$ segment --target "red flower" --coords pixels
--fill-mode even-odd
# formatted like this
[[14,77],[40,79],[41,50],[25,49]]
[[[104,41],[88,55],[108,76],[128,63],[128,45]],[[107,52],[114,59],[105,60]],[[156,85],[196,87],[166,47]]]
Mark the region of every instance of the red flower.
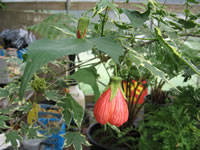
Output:
[[123,93],[122,95],[121,88],[119,87],[115,90],[117,90],[116,94],[112,100],[110,100],[111,96],[111,88],[110,88],[103,93],[98,100],[95,105],[94,110],[94,115],[96,119],[96,121],[100,123],[100,124],[104,124],[109,123],[118,127],[120,126],[128,120],[128,107],[125,99]]

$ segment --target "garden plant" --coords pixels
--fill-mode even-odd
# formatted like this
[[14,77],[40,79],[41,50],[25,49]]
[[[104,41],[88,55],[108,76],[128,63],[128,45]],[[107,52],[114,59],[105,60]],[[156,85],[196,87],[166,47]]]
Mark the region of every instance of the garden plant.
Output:
[[[38,137],[37,132],[41,126],[34,126],[37,122],[37,118],[34,114],[38,112],[39,97],[54,101],[55,105],[60,107],[63,118],[66,125],[67,132],[63,135],[66,147],[73,145],[76,150],[82,149],[82,144],[90,146],[85,137],[80,130],[84,115],[84,110],[71,96],[63,91],[71,82],[83,83],[88,85],[93,89],[95,103],[94,114],[96,121],[103,125],[110,133],[117,137],[130,149],[147,149],[155,143],[158,147],[166,149],[193,149],[199,140],[199,129],[196,125],[198,121],[192,117],[186,107],[170,106],[153,113],[150,117],[149,122],[144,121],[139,129],[134,123],[138,113],[142,109],[143,104],[139,105],[138,101],[148,85],[153,85],[155,80],[160,79],[180,93],[180,89],[175,87],[169,80],[182,74],[187,70],[200,77],[200,71],[198,67],[200,61],[199,50],[192,46],[200,35],[198,20],[200,16],[197,12],[192,11],[192,5],[199,3],[194,0],[186,0],[184,7],[184,18],[167,11],[164,4],[157,3],[153,0],[150,0],[142,6],[138,7],[140,11],[121,8],[112,0],[99,0],[93,9],[84,12],[80,18],[76,18],[68,14],[58,14],[52,15],[45,19],[42,23],[29,27],[29,29],[40,33],[43,38],[34,42],[28,47],[28,51],[24,56],[24,62],[26,65],[21,78],[5,87],[0,89],[0,98],[8,97],[10,103],[9,107],[0,110],[0,131],[5,134],[7,142],[11,142],[13,147],[17,150],[17,141],[22,140],[22,136],[26,136],[30,138]],[[65,66],[73,63],[63,57],[74,54],[78,55],[83,52],[88,52],[93,58],[82,61],[76,61],[71,68],[66,68]],[[123,89],[122,80],[132,84],[132,79],[139,83],[134,88],[134,94],[132,95]],[[109,83],[102,83],[101,76],[98,72],[97,67],[101,64],[106,71],[109,79]],[[30,90],[35,92],[32,99],[25,100],[25,93]],[[48,68],[50,63],[63,69],[60,73]],[[136,140],[132,135],[126,136],[132,131],[137,131],[139,135]],[[102,93],[99,89],[99,84],[103,84],[106,88]],[[143,86],[143,90],[136,96],[139,84]],[[163,125],[160,122],[169,118],[168,123]],[[172,129],[171,122],[178,125],[176,129]],[[75,73],[67,76],[65,72],[70,72],[75,70]],[[188,143],[190,135],[195,140]],[[124,15],[127,17],[127,21],[122,20]],[[113,19],[109,14],[111,11],[114,15]],[[137,141],[133,145],[129,144],[133,141]],[[48,132],[56,132],[49,129]],[[174,145],[173,140],[178,142]],[[130,3],[127,0],[123,2]],[[27,124],[27,118],[30,119]]]

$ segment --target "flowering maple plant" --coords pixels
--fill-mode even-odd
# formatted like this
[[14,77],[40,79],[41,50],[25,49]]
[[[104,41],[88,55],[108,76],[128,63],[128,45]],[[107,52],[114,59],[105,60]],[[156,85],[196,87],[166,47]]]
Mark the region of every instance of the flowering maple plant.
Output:
[[[16,139],[20,139],[22,130],[14,130],[19,129],[27,128],[23,134],[34,135],[33,132],[38,130],[25,125],[22,115],[26,116],[27,112],[33,107],[33,103],[24,100],[24,92],[31,88],[30,83],[34,80],[33,75],[39,71],[49,63],[65,56],[87,52],[91,53],[92,58],[88,60],[82,60],[73,65],[73,68],[66,69],[59,76],[55,70],[53,71],[56,75],[53,83],[46,82],[47,84],[43,94],[46,99],[54,100],[58,106],[62,107],[62,115],[68,129],[70,129],[72,119],[80,130],[83,117],[83,110],[75,100],[68,95],[61,95],[60,91],[55,88],[66,82],[66,80],[73,79],[79,83],[83,83],[92,87],[96,102],[94,110],[94,116],[99,123],[104,124],[108,123],[121,128],[125,125],[132,125],[143,105],[139,101],[142,96],[143,92],[146,88],[141,77],[142,69],[167,82],[165,71],[165,66],[169,66],[171,72],[176,68],[181,68],[176,59],[179,59],[200,76],[200,71],[191,63],[196,61],[189,61],[185,59],[191,50],[187,48],[187,53],[180,54],[179,45],[183,45],[181,37],[186,37],[199,33],[192,30],[199,25],[191,19],[197,18],[191,12],[185,11],[187,15],[186,19],[179,18],[175,15],[168,14],[161,6],[152,0],[150,0],[144,12],[142,13],[135,10],[130,10],[123,8],[118,8],[114,1],[106,0],[100,0],[93,9],[86,12],[78,19],[74,18],[69,15],[57,14],[48,18],[46,22],[36,25],[37,31],[39,27],[44,31],[40,33],[52,35],[44,36],[44,39],[38,40],[30,44],[25,60],[26,64],[23,76],[20,81],[20,90],[14,86],[10,90],[1,89],[0,91],[5,95],[10,94],[11,101],[20,107],[11,108],[10,111],[20,111],[17,116],[13,116],[13,118],[7,118],[9,114],[3,114],[5,110],[1,110],[2,115],[0,117],[2,119],[0,127],[4,129],[8,127],[7,122],[12,119],[15,123],[10,125],[6,133],[7,141],[11,141],[16,148]],[[113,69],[113,61],[117,66],[118,77],[112,77],[108,86],[101,96],[98,84],[100,79],[96,68],[99,64],[105,66],[109,64],[109,67],[105,67],[105,71],[109,68]],[[64,136],[66,146],[75,145],[75,149],[81,149],[81,144],[87,144],[84,137],[79,130],[74,132],[69,130]],[[127,22],[122,20],[118,21],[110,18],[108,14],[111,9],[119,20],[121,15],[126,15],[130,22]],[[136,72],[137,70],[140,77],[137,81],[132,75],[131,78],[127,72]],[[157,25],[153,23],[151,27],[144,22],[154,20],[160,23]],[[74,75],[66,76],[66,72],[70,72],[76,69]],[[126,82],[126,88],[121,87],[121,80]],[[95,16],[99,17],[98,21],[92,21]],[[13,90],[19,97],[16,98],[13,94]],[[171,19],[162,21],[169,16]],[[65,65],[73,62],[67,61]],[[165,57],[165,53],[170,54]],[[133,85],[132,80],[136,81]],[[132,86],[134,86],[132,95]],[[121,74],[126,74],[125,77]],[[44,80],[47,81],[46,77]]]

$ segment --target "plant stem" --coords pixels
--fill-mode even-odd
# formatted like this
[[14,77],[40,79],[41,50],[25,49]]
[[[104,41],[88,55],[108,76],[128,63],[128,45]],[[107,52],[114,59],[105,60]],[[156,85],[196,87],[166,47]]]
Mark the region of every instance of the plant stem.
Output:
[[188,33],[186,34],[179,34],[179,36],[187,36],[196,37],[200,38],[200,35],[196,34],[192,34]]
[[148,40],[157,40],[154,38],[142,38],[136,37],[124,36],[119,36],[120,38],[124,38],[135,39]]
[[99,80],[97,80],[99,83],[106,87],[107,85],[101,81]]
[[132,81],[130,77],[128,77],[127,82],[127,96],[126,96],[128,99],[128,109],[130,113],[131,107],[131,102],[132,104],[131,97],[132,92],[131,94]]
[[88,60],[77,65],[72,68],[73,69],[74,69],[79,66],[81,66],[81,65],[89,62],[96,59],[96,57],[95,57],[93,58],[92,58]]
[[194,67],[198,69],[197,70],[199,69],[195,66],[191,64],[183,58],[181,56],[181,58],[184,62],[185,63],[191,68],[189,69],[191,69],[199,76],[200,76],[200,72],[196,71],[194,68]]
[[[129,117],[129,123],[132,124],[133,122],[132,118],[133,114],[134,112],[135,114],[134,109],[134,103],[136,95],[137,89],[139,85],[137,82],[136,87],[135,86],[131,81],[132,86],[133,84],[134,90],[133,97],[130,99],[131,103],[130,104]],[[130,91],[131,93],[131,90]],[[135,105],[136,105],[136,104],[135,103]]]
[[[63,73],[68,72],[69,72],[73,70],[78,67],[80,67],[86,63],[87,63],[97,58],[93,58],[91,59],[90,59],[73,67],[69,69],[66,70],[66,69],[59,74],[62,76],[58,77],[56,77],[58,78],[54,81],[48,86],[47,85],[47,89],[57,82],[59,80],[66,74]],[[96,63],[95,66],[101,63],[101,61],[100,61]]]
[[108,7],[106,7],[104,17],[102,21],[101,35],[101,38],[103,36],[105,23],[106,23],[106,19],[108,11]]
[[115,71],[114,75],[115,74],[116,77],[118,75],[117,70],[117,64],[115,64],[114,73]]
[[[188,0],[186,0],[186,4],[185,2],[186,7],[185,10],[186,10],[185,13],[185,21],[184,28],[186,24],[186,22],[188,19],[188,13],[187,13],[189,5],[188,2]],[[185,33],[187,33],[187,29],[185,28],[184,32],[185,30]]]
[[102,63],[109,77],[111,77],[107,69],[108,68],[106,68],[104,63]]

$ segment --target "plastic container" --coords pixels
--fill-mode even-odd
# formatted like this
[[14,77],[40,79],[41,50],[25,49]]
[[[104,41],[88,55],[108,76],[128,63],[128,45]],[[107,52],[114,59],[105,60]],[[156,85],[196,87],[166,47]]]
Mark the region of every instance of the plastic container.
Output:
[[27,150],[43,150],[39,147],[41,147],[40,144],[41,146],[42,140],[43,139],[29,139],[29,140],[25,137],[23,141],[23,148]]
[[84,110],[85,108],[85,97],[83,93],[79,88],[78,85],[71,85],[73,86],[69,86],[69,93],[72,97],[75,101],[76,99],[76,103],[77,101],[83,108]]

